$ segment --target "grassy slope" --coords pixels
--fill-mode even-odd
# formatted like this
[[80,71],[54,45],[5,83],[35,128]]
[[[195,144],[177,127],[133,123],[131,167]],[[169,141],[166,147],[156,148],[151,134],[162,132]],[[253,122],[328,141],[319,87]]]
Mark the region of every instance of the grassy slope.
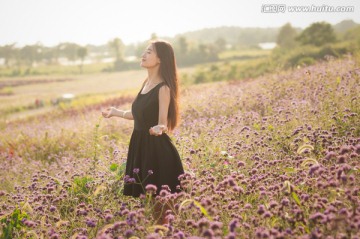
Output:
[[[187,173],[182,182],[184,192],[177,197],[179,204],[187,199],[198,202],[206,216],[192,203],[182,204],[181,209],[170,212],[175,215],[169,235],[176,237],[181,230],[186,236],[194,235],[203,236],[211,234],[223,237],[233,235],[238,238],[261,238],[273,234],[291,238],[310,234],[314,238],[327,235],[359,236],[358,227],[354,222],[359,219],[359,178],[360,130],[358,125],[360,110],[359,97],[360,73],[356,64],[350,59],[327,62],[292,71],[269,75],[250,81],[221,82],[197,85],[183,89],[181,102],[182,120],[180,127],[171,135],[183,161]],[[31,221],[39,221],[33,230],[40,235],[42,226],[42,213],[37,209],[41,202],[34,199],[48,196],[43,210],[48,214],[48,224],[66,239],[77,233],[75,229],[86,228],[90,238],[110,227],[114,235],[124,235],[128,229],[141,239],[153,231],[150,205],[143,206],[141,201],[123,197],[120,192],[122,182],[120,166],[126,161],[127,145],[132,129],[132,121],[113,119],[99,121],[99,110],[90,110],[81,112],[65,110],[64,114],[45,117],[9,125],[1,134],[0,148],[3,162],[1,166],[1,188],[13,192],[0,197],[0,205],[8,214],[27,196],[34,211],[27,210]],[[14,184],[31,185],[30,175],[43,179],[30,188],[13,189]],[[75,215],[80,210],[79,201],[84,202],[88,213],[87,217]],[[86,217],[93,219],[98,223],[95,229],[86,225]],[[122,108],[130,108],[131,100],[124,100],[117,103]],[[38,166],[47,161],[53,161],[59,164]],[[86,177],[91,177],[93,181],[85,188]],[[51,204],[56,207],[55,213],[49,212]],[[64,222],[64,226],[55,226],[59,219]],[[115,223],[125,224],[115,231]],[[125,209],[136,215],[125,220],[129,214]],[[105,216],[110,213],[113,217],[106,221]],[[97,169],[89,171],[94,162]],[[5,202],[7,198],[13,198],[10,203]]]
[[[8,96],[0,96],[0,110],[3,120],[11,120],[53,111],[54,107],[50,103],[51,99],[55,99],[60,97],[66,93],[70,93],[75,94],[76,98],[72,105],[87,104],[96,103],[110,97],[133,94],[136,92],[146,76],[146,71],[142,70],[137,71],[131,71],[111,73],[102,73],[78,75],[74,75],[62,76],[58,75],[48,76],[33,76],[18,78],[12,78],[0,79],[0,81],[12,81],[10,82],[42,80],[49,81],[60,79],[66,79],[67,81],[36,84],[25,84],[20,86],[12,87],[13,94]],[[44,101],[45,107],[38,109],[25,109],[24,107],[34,104],[36,99]],[[192,74],[193,68],[181,68],[180,73]]]

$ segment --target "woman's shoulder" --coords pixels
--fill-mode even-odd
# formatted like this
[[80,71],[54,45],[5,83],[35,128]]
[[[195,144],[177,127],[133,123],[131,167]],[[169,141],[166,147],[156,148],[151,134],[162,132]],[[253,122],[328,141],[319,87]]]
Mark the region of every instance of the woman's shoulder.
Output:
[[162,99],[170,97],[171,93],[170,92],[170,87],[164,82],[162,83],[158,83],[161,84],[161,85],[158,90],[159,99],[160,98],[164,98]]
[[159,83],[159,91],[170,91],[170,87],[168,85],[164,80],[163,82]]

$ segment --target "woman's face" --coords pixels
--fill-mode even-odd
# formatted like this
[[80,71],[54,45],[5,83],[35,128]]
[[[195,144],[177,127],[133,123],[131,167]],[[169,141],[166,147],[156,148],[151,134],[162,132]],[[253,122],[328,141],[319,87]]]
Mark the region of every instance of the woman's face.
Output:
[[153,44],[149,44],[142,55],[140,66],[144,67],[145,68],[151,68],[157,66],[159,63],[160,65],[160,59],[158,58]]

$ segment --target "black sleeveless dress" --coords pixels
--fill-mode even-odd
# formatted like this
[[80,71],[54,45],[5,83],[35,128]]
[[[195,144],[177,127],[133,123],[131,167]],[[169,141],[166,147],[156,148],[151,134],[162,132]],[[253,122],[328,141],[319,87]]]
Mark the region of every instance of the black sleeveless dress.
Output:
[[172,193],[179,192],[178,186],[179,184],[178,176],[184,173],[180,156],[170,137],[165,133],[159,136],[150,135],[149,128],[158,124],[159,106],[159,101],[158,97],[159,89],[166,82],[161,82],[145,94],[141,94],[142,88],[132,104],[132,112],[134,120],[134,129],[131,136],[128,151],[125,175],[125,181],[123,194],[128,196],[139,197],[141,194],[145,194],[145,188],[147,184],[152,184],[157,186],[156,195],[160,193],[162,185],[168,185]]

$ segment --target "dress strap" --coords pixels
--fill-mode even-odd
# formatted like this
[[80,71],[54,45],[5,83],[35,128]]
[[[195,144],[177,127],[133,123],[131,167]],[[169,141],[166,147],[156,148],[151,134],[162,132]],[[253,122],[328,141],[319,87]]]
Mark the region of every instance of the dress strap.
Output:
[[145,94],[141,94],[142,91],[145,85],[143,85],[138,94],[139,95],[147,95],[151,92],[156,90],[158,90],[154,88],[158,88],[159,85],[166,84],[164,81],[162,82],[161,82],[156,85],[146,93]]
[[159,85],[166,84],[164,81],[158,84]]
[[153,88],[158,87],[157,91],[159,91],[159,90],[162,85],[166,85],[166,83],[164,82],[162,82],[160,83]]

